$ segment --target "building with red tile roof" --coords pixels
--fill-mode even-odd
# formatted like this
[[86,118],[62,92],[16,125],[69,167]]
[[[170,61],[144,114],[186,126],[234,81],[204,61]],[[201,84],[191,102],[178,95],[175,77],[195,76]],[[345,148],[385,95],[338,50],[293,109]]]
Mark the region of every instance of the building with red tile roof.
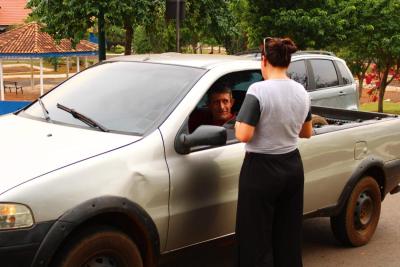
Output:
[[30,9],[26,8],[26,5],[28,0],[0,0],[0,31],[2,28],[4,32],[7,26],[14,25],[23,24],[31,11]]
[[[42,32],[39,24],[35,22],[32,23],[29,23],[0,34],[0,99],[4,100],[3,80],[2,69],[2,59],[15,58],[40,58],[40,93],[42,96],[44,92],[43,85],[43,58],[56,57],[66,57],[77,56],[77,70],[79,73],[79,56],[93,56],[98,54],[98,45],[82,39],[74,48],[69,40],[63,39],[60,43],[56,43],[52,37],[48,33]],[[67,60],[67,71],[69,68],[69,64]],[[33,76],[31,79],[33,85]]]
[[71,56],[96,55],[98,52],[98,45],[85,40],[81,40],[74,49],[69,40],[63,39],[60,43],[56,43],[52,37],[47,33],[41,31],[41,27],[38,23],[32,22],[8,31],[4,33],[0,34],[0,58],[19,57],[33,58],[46,57],[55,57],[60,56],[64,57]]

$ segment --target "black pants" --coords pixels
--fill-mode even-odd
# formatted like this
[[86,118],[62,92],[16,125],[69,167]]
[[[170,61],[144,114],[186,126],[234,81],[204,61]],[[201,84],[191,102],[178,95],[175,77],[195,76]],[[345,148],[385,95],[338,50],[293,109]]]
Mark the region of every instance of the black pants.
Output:
[[302,267],[301,248],[301,237],[303,202],[304,174],[303,167],[299,151],[295,151],[280,155],[272,155],[252,153],[246,153],[240,175],[237,214],[236,235],[238,243],[238,266],[243,267]]

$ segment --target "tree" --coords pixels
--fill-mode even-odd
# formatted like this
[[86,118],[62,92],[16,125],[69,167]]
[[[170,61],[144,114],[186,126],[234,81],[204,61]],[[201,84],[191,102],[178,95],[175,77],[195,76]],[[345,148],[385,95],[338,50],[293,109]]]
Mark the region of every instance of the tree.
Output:
[[337,21],[333,15],[335,3],[329,0],[307,1],[296,1],[250,0],[240,0],[241,13],[240,18],[247,34],[250,47],[258,47],[263,37],[270,36],[291,37],[296,43],[300,49],[312,48],[319,49],[326,46],[336,39],[342,39],[344,37],[341,31],[341,23]]
[[103,1],[85,0],[86,1],[74,0],[67,1],[59,0],[44,1],[40,0],[30,0],[27,5],[32,9],[32,16],[45,25],[44,30],[53,36],[58,41],[64,38],[70,39],[73,45],[76,45],[80,40],[84,38],[88,29],[94,26],[97,18],[99,18],[99,59],[101,60],[105,58],[105,48],[104,29],[101,28],[104,22],[104,10],[107,10],[107,2]]
[[400,2],[396,0],[352,0],[348,1],[342,1],[338,6],[338,15],[346,19],[347,27],[346,25],[347,39],[341,44],[343,48],[347,52],[343,54],[358,77],[361,91],[363,87],[363,82],[367,72],[370,68],[371,63],[374,63],[374,70],[377,80],[376,84],[378,92],[378,111],[383,113],[383,103],[386,87],[399,75],[400,69],[400,34],[398,30],[400,26],[400,15],[398,11],[400,8]]
[[56,40],[67,38],[71,40],[73,44],[76,44],[85,37],[87,30],[97,24],[99,28],[99,46],[100,58],[103,59],[102,53],[105,57],[105,37],[104,24],[106,20],[115,25],[125,28],[125,39],[126,53],[130,55],[133,36],[133,28],[135,24],[144,22],[148,17],[150,6],[160,3],[160,0],[151,1],[145,0],[111,0],[107,1],[87,0],[71,0],[67,1],[59,0],[50,0],[46,1],[38,0],[30,0],[27,6],[33,9],[32,16],[36,18],[46,26],[45,29],[49,34],[53,35]]
[[145,29],[143,26],[137,26],[135,29],[135,39],[133,43],[135,53],[142,54],[151,52],[152,50],[151,44]]
[[215,6],[211,11],[210,17],[211,23],[209,28],[207,32],[210,33],[209,37],[225,47],[228,54],[232,54],[243,51],[245,49],[244,42],[244,35],[241,31],[240,22],[235,16],[235,7],[240,2],[236,1],[223,0],[218,4],[220,5]]
[[134,30],[136,26],[149,24],[153,21],[152,16],[152,12],[157,5],[161,5],[161,0],[148,1],[150,0],[124,0],[122,1],[107,1],[109,4],[110,11],[108,15],[109,20],[115,25],[121,25],[125,30],[125,54],[127,55],[131,54],[133,38],[134,34]]
[[200,41],[213,39],[220,44],[227,44],[229,39],[236,34],[237,30],[235,28],[234,20],[230,8],[231,1],[225,0],[186,0],[185,5],[185,18],[182,23],[182,44],[185,45],[191,44],[193,51],[196,51],[197,45]]

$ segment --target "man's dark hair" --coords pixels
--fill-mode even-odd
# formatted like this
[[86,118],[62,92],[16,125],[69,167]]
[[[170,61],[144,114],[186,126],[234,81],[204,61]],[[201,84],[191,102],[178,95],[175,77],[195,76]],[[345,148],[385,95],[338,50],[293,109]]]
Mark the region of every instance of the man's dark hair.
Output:
[[232,89],[226,84],[214,84],[207,93],[207,103],[210,103],[211,97],[214,94],[227,93],[231,94],[230,95],[232,99]]

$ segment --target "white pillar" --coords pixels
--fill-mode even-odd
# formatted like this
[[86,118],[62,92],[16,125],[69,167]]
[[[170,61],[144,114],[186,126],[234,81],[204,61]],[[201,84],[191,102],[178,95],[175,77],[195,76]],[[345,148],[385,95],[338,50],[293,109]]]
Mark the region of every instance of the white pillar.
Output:
[[43,60],[44,59],[40,58],[40,95],[42,96],[44,93],[43,76]]
[[88,68],[88,58],[89,57],[85,56],[85,68]]
[[2,61],[0,58],[0,84],[1,96],[1,100],[4,101],[5,99],[4,89],[3,76],[3,70]]
[[77,72],[76,70],[77,73],[80,72],[80,63],[79,56],[77,56],[77,60],[76,62],[77,68]]
[[69,76],[69,57],[67,57],[67,79]]
[[34,90],[34,76],[33,71],[34,73],[33,66],[33,58],[30,58],[31,70],[31,89]]

